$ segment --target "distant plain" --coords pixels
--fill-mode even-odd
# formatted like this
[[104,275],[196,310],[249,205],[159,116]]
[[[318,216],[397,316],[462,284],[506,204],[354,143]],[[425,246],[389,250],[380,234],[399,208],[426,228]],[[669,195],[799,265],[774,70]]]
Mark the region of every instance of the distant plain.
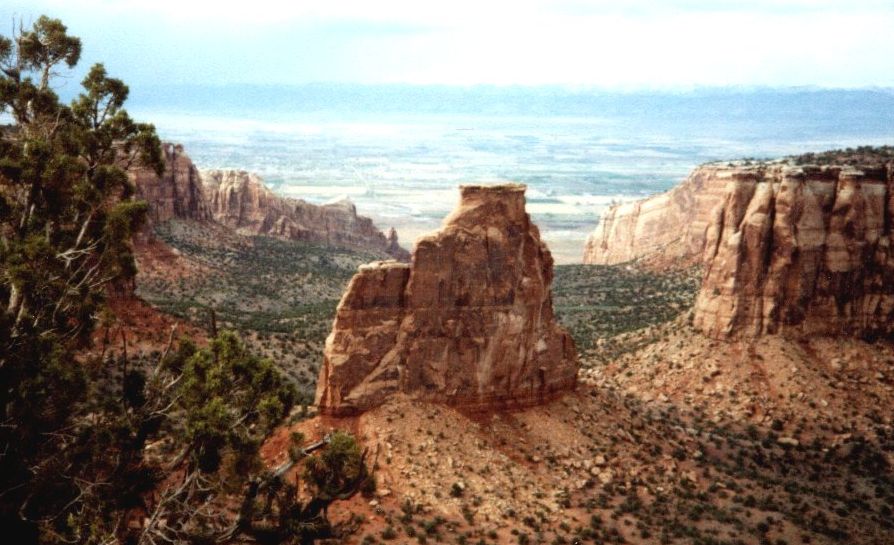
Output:
[[853,146],[886,144],[894,140],[894,93],[884,89],[853,90],[734,88],[630,93],[568,90],[564,88],[311,85],[303,86],[148,87],[135,90],[130,108],[138,117],[155,123],[163,139],[182,143],[199,168],[232,168],[256,172],[278,193],[320,203],[348,197],[381,228],[397,227],[403,245],[411,249],[414,238],[437,227],[456,202],[458,184],[506,180],[528,183],[528,208],[559,263],[579,263],[585,238],[610,202],[638,198],[670,189],[699,163],[751,157],[759,158]]

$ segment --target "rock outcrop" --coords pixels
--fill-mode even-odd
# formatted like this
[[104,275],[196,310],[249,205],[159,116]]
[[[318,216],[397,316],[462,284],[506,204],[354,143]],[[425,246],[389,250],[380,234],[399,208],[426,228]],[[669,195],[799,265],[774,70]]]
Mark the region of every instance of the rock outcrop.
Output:
[[869,337],[894,335],[894,259],[891,242],[894,202],[892,166],[858,168],[851,166],[798,166],[771,164],[747,168],[729,169],[727,187],[721,204],[715,210],[706,237],[703,284],[695,305],[694,325],[714,338],[742,335],[749,336],[791,330],[806,333],[845,334]]
[[722,200],[726,184],[724,168],[715,165],[706,165],[696,169],[684,182],[669,191],[646,199],[614,205],[603,214],[594,232],[589,236],[585,246],[583,260],[585,264],[613,265],[635,260],[649,260],[662,267],[669,266],[685,267],[696,263],[702,254],[712,210]]
[[136,189],[136,198],[147,202],[149,206],[148,218],[151,223],[159,223],[177,218],[204,221],[211,220],[211,213],[204,196],[201,178],[198,170],[180,145],[166,143],[162,145],[166,171],[159,177],[152,169],[142,166],[132,167],[128,174]]
[[381,262],[360,267],[339,304],[333,330],[327,340],[315,400],[325,414],[348,414],[376,407],[393,394],[404,393],[418,399],[474,409],[483,409],[536,404],[575,387],[579,367],[573,341],[554,319],[550,287],[553,276],[553,259],[525,210],[524,185],[508,184],[495,186],[462,186],[460,206],[446,219],[441,229],[417,240],[411,263]]
[[396,232],[392,229],[387,238],[374,224],[371,219],[357,214],[356,208],[348,199],[325,205],[314,205],[301,200],[282,197],[272,192],[257,175],[243,171],[229,170],[209,170],[201,172],[204,188],[214,219],[244,234],[274,236],[344,247],[382,251],[401,261],[409,260],[409,252],[398,245]]
[[179,144],[164,143],[163,148],[165,171],[160,177],[150,168],[136,166],[131,168],[129,176],[136,189],[135,197],[149,204],[149,227],[173,219],[201,221],[216,221],[234,229],[243,234],[277,236],[334,246],[382,252],[402,261],[409,261],[409,252],[399,245],[397,234],[392,228],[387,237],[374,225],[371,219],[357,214],[356,207],[348,200],[320,206],[300,200],[280,197],[267,188],[258,176],[243,171],[217,170],[200,172]]

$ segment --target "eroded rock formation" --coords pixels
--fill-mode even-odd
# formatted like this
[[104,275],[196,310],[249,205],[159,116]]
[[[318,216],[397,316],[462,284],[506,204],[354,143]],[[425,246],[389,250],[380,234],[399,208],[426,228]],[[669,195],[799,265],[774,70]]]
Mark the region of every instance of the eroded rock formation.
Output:
[[210,170],[201,172],[204,188],[214,219],[244,234],[277,236],[338,246],[383,251],[399,260],[405,261],[409,259],[409,252],[399,246],[394,229],[387,238],[373,223],[371,219],[357,214],[356,207],[348,200],[320,206],[308,203],[302,200],[281,197],[272,192],[256,174],[233,170]]
[[132,167],[129,175],[136,188],[136,198],[149,204],[149,225],[157,224],[173,219],[204,221],[215,220],[244,234],[278,236],[341,247],[384,252],[398,260],[407,261],[410,253],[399,245],[396,231],[392,229],[387,237],[366,217],[358,215],[355,206],[347,200],[332,204],[319,206],[300,200],[281,197],[272,192],[256,175],[242,171],[225,170],[199,171],[179,144],[164,143],[165,172],[160,176],[146,167]]
[[894,262],[891,245],[892,215],[894,211],[891,165],[879,167],[805,166],[773,164],[731,169],[723,200],[714,212],[706,237],[704,259],[705,275],[695,308],[694,325],[716,339],[736,335],[757,335],[795,329],[799,332],[869,336],[890,336],[894,331]]
[[712,211],[723,197],[726,182],[724,169],[716,165],[704,165],[694,170],[684,182],[667,192],[645,199],[614,205],[603,214],[594,232],[589,236],[584,249],[583,262],[587,264],[613,265],[635,260],[647,259],[659,266],[688,266],[697,262],[703,252],[706,234]]
[[129,175],[136,188],[136,198],[145,201],[149,204],[149,222],[160,223],[175,218],[202,221],[211,220],[211,213],[204,196],[201,178],[199,172],[181,145],[166,143],[162,146],[166,171],[159,177],[152,169],[140,166],[134,167],[129,171]]
[[894,200],[892,193],[892,164],[884,157],[861,164],[844,154],[840,160],[849,164],[805,165],[802,157],[755,163],[710,164],[699,167],[681,184],[665,194],[611,208],[587,242],[584,263],[615,264],[637,259],[649,265],[668,266],[704,265],[704,279],[695,307],[694,324],[711,337],[751,336],[788,330],[805,333],[846,334],[871,337],[894,334],[894,261],[891,256],[891,235]]
[[475,409],[529,405],[549,399],[576,386],[578,363],[572,338],[554,320],[550,287],[553,276],[553,259],[525,210],[524,185],[510,184],[495,186],[462,186],[460,205],[446,220],[440,230],[417,240],[411,263],[381,262],[363,266],[353,278],[337,310],[333,331],[327,339],[315,402],[328,414],[343,414],[362,411],[378,405],[394,393],[406,393],[416,398]]

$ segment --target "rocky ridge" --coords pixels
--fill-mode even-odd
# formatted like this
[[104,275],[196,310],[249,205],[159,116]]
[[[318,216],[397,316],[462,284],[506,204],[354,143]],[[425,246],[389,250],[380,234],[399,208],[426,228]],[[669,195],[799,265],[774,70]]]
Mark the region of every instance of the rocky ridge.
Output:
[[257,175],[243,171],[231,170],[202,170],[204,189],[214,219],[244,234],[277,236],[297,240],[322,243],[342,247],[358,248],[384,251],[396,259],[404,261],[409,260],[409,253],[398,245],[397,232],[392,229],[387,237],[373,224],[371,219],[357,214],[355,205],[346,199],[335,203],[318,206],[299,199],[281,197],[272,192]]
[[300,200],[281,197],[272,192],[258,176],[244,171],[224,170],[199,171],[180,144],[164,143],[163,148],[165,171],[160,177],[153,170],[143,167],[133,167],[130,172],[130,178],[135,187],[136,198],[148,202],[149,227],[174,219],[204,222],[214,221],[234,229],[241,234],[274,236],[341,247],[383,252],[399,260],[409,260],[409,253],[399,245],[396,231],[392,229],[388,236],[381,232],[369,218],[357,214],[356,207],[348,200],[320,206]]
[[316,396],[317,405],[327,414],[350,414],[378,406],[395,393],[406,393],[418,399],[477,409],[536,404],[575,387],[578,367],[573,340],[555,321],[550,290],[553,274],[553,259],[525,210],[524,185],[507,184],[495,186],[462,186],[460,205],[445,221],[441,230],[417,240],[411,263],[379,262],[361,267],[353,279],[339,305],[334,325],[325,347]]
[[643,259],[655,262],[661,269],[665,266],[685,267],[697,262],[703,251],[712,211],[722,199],[730,173],[725,168],[718,165],[703,165],[694,170],[682,183],[669,191],[646,199],[613,205],[602,215],[595,230],[587,239],[583,256],[583,264],[613,265]]
[[893,204],[890,188],[894,179],[890,162],[812,165],[791,158],[769,162],[716,164],[700,166],[685,182],[665,194],[610,208],[589,240],[584,258],[586,263],[619,263],[634,260],[658,267],[702,265],[705,274],[695,306],[693,325],[711,337],[751,336],[784,331],[813,334],[844,334],[866,337],[890,336],[894,331],[894,262],[890,253]]

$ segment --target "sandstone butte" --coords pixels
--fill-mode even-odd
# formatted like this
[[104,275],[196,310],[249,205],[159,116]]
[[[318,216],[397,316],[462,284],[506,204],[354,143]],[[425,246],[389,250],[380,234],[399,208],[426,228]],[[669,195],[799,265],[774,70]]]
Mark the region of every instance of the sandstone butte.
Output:
[[402,393],[419,400],[437,402],[473,410],[527,406],[543,402],[575,387],[579,363],[571,336],[558,325],[554,317],[550,287],[553,277],[553,258],[525,210],[525,185],[506,184],[493,186],[462,186],[459,207],[446,218],[441,229],[417,240],[410,263],[380,262],[362,266],[350,283],[338,307],[332,331],[326,342],[315,400],[324,414],[347,415],[379,406],[393,394]]
[[867,338],[890,337],[894,332],[894,259],[891,246],[894,209],[894,168],[891,164],[811,166],[778,161],[753,165],[707,166],[698,169],[673,191],[650,199],[613,208],[591,238],[585,258],[588,263],[617,263],[632,259],[682,264],[702,264],[704,276],[694,309],[693,325],[712,338],[752,337],[770,333],[789,332],[794,334],[849,335]]
[[137,198],[149,202],[149,222],[156,224],[176,218],[200,221],[215,221],[246,235],[267,235],[356,249],[384,252],[396,259],[405,261],[409,259],[409,253],[399,245],[396,232],[392,229],[387,236],[377,229],[371,219],[357,214],[356,207],[348,200],[320,206],[297,199],[281,197],[272,192],[258,176],[244,171],[224,170],[199,171],[180,145],[165,143],[163,147],[166,171],[160,177],[148,168],[137,168],[131,171],[131,179],[135,185]]

